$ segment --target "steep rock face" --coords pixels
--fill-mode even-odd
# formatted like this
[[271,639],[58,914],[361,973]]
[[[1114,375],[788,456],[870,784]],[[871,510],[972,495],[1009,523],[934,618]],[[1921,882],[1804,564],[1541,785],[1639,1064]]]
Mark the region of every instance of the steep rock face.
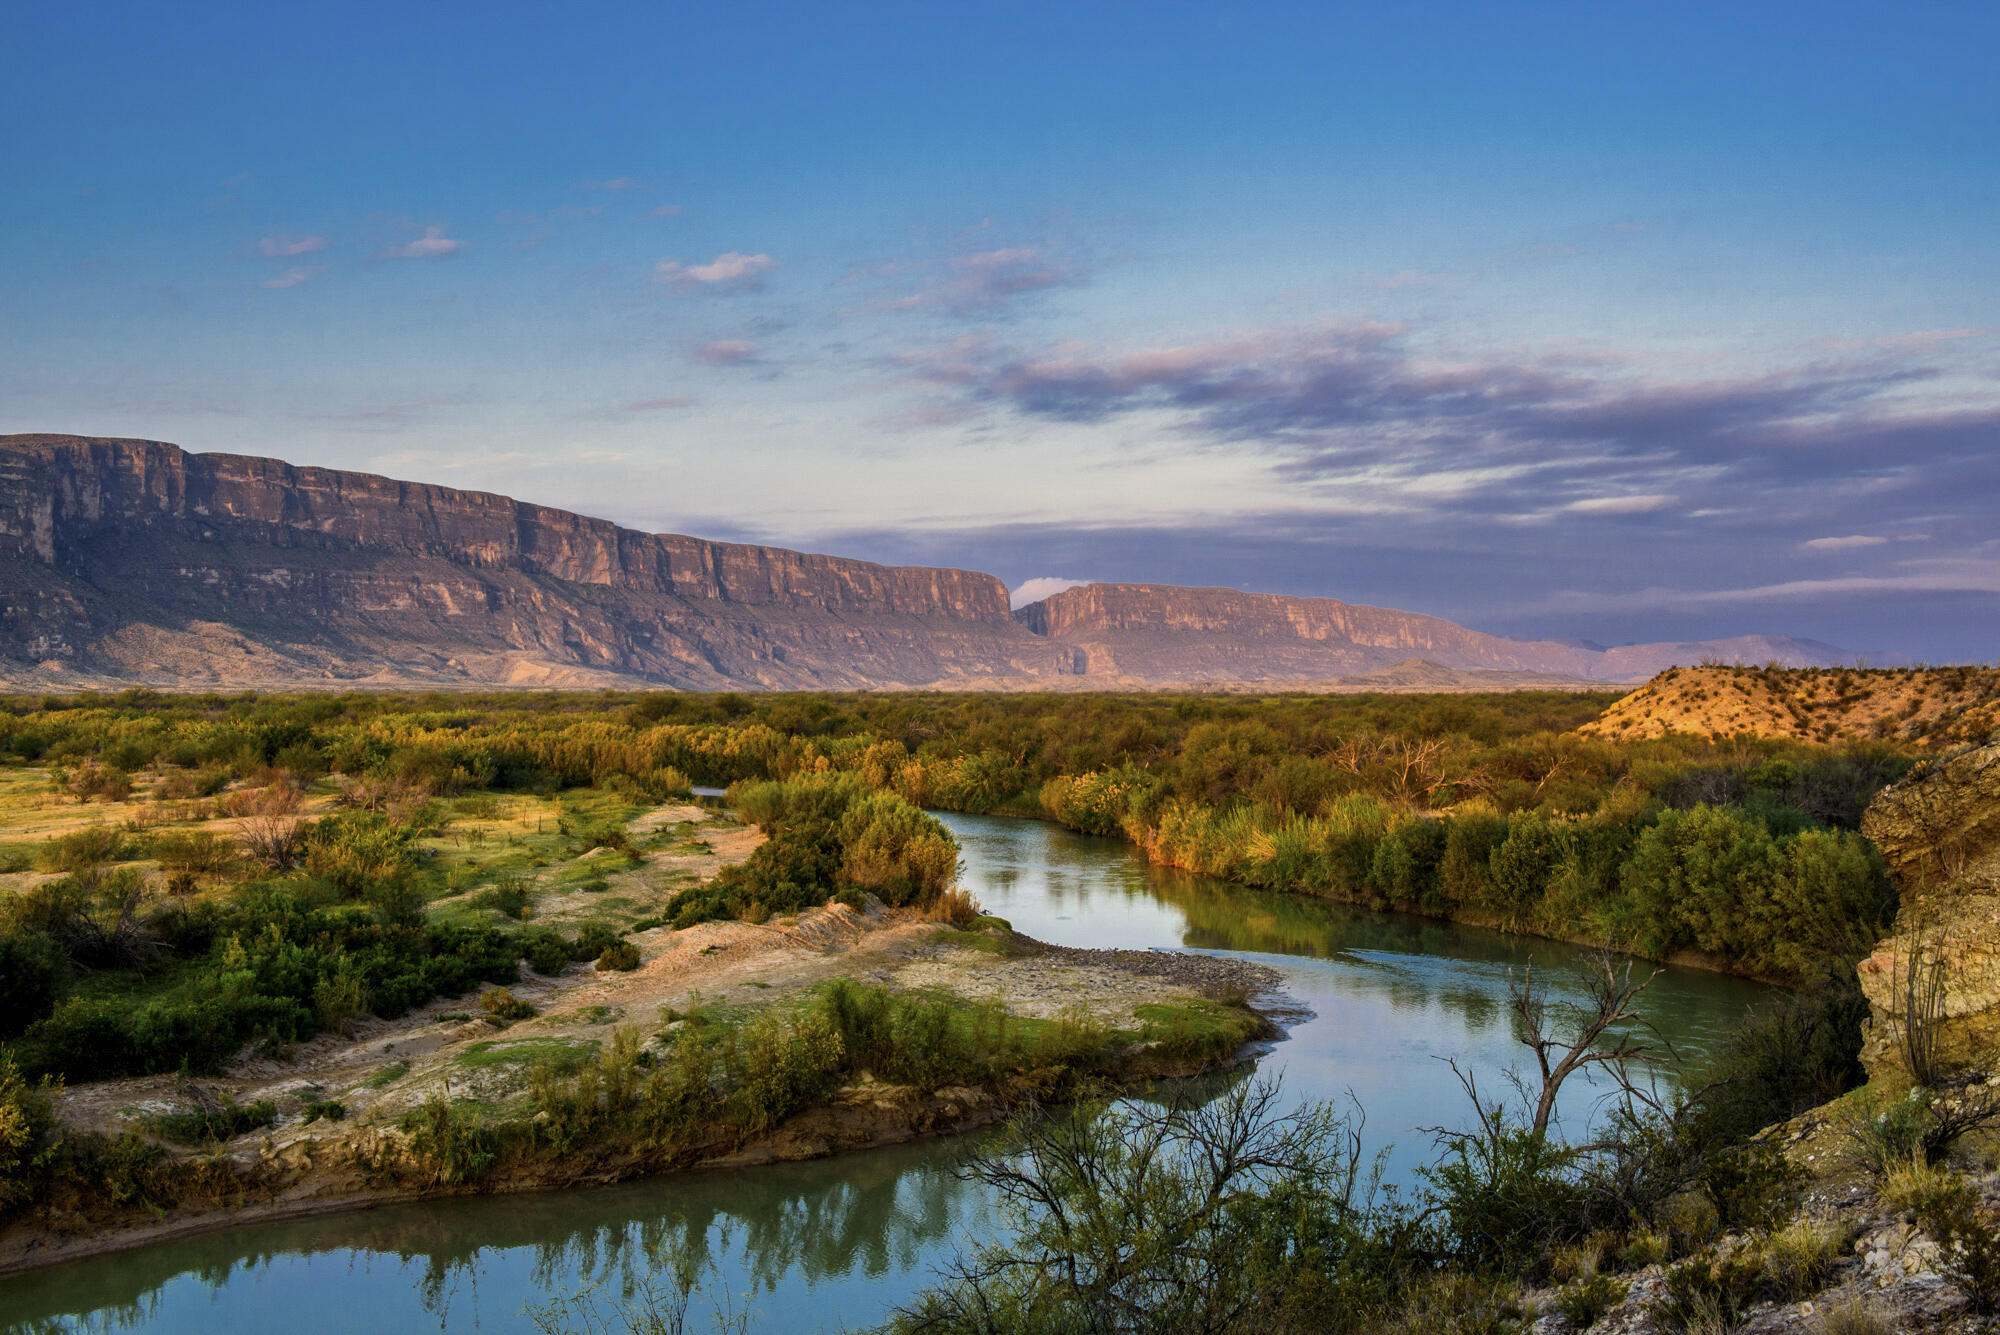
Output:
[[1901,1065],[1895,1038],[1903,1011],[1903,966],[1917,949],[1942,960],[1946,985],[1940,1045],[1947,1056],[1993,1069],[2000,1064],[2000,741],[1963,749],[1928,763],[1880,794],[1864,815],[1863,830],[1882,851],[1902,896],[1895,930],[1858,969],[1874,1015],[1863,1056],[1872,1073]]
[[[1154,585],[1085,585],[1010,615],[1001,581],[973,571],[889,566],[783,549],[636,532],[608,522],[494,495],[244,456],[191,454],[164,442],[65,436],[0,436],[0,684],[60,687],[124,684],[263,686],[356,682],[579,686],[656,683],[688,687],[853,688],[937,685],[1130,687],[1284,683],[1338,688],[1342,679],[1373,674],[1492,687],[1631,678],[1662,662],[1695,662],[1733,652],[1718,645],[1631,646],[1615,650],[1485,635],[1437,618],[1328,600]],[[1734,650],[1760,660],[1783,656],[1760,639]]]
[[1006,589],[993,576],[956,569],[895,567],[774,548],[637,532],[600,520],[498,496],[245,456],[195,455],[161,442],[44,437],[9,437],[0,467],[0,543],[54,565],[59,550],[138,525],[167,525],[190,535],[226,527],[279,547],[346,544],[413,557],[440,557],[477,568],[511,568],[581,584],[749,604],[897,613],[1001,624],[1008,620]]
[[235,684],[312,680],[421,680],[583,685],[645,680],[692,686],[868,686],[1050,672],[1060,654],[1011,623],[1004,586],[992,576],[961,570],[894,567],[780,549],[636,532],[602,521],[492,495],[240,456],[195,455],[159,442],[41,436],[0,439],[0,627],[15,676]]
[[1076,649],[1079,672],[1111,673],[1173,683],[1212,680],[1321,680],[1379,670],[1416,657],[1446,668],[1539,674],[1552,679],[1623,681],[1647,675],[1669,665],[1716,659],[1763,661],[1839,654],[1829,647],[1757,636],[1718,642],[1634,645],[1602,650],[1554,641],[1523,641],[1477,632],[1439,618],[1329,599],[1147,584],[1089,584],[1068,589],[1014,613],[1023,626]]

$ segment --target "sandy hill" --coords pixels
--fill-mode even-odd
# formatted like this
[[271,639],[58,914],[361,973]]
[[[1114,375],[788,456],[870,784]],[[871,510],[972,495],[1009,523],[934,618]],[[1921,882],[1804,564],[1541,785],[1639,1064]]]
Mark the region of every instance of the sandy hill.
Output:
[[1580,732],[1615,738],[1648,738],[1675,732],[1715,737],[1746,734],[1816,741],[1873,738],[1937,746],[1983,741],[2000,734],[2000,669],[1981,667],[1874,669],[1705,666],[1669,669],[1618,701]]

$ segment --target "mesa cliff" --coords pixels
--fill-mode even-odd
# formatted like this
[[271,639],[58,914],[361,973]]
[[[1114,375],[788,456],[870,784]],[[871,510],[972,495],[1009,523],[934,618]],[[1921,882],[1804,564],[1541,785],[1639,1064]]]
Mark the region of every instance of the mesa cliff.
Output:
[[352,681],[583,685],[652,682],[691,687],[854,687],[1047,672],[1055,652],[1011,623],[1005,589],[995,577],[965,570],[895,567],[774,548],[653,534],[494,495],[241,456],[192,454],[162,442],[20,435],[0,441],[0,621],[15,678],[249,685]]
[[[1458,672],[1510,674],[1550,682],[1624,682],[1646,677],[1673,665],[1711,661],[1815,663],[1840,661],[1841,651],[1826,645],[1783,637],[1753,636],[1717,641],[1642,644],[1606,649],[1549,640],[1519,640],[1477,632],[1437,617],[1322,598],[1250,593],[1232,589],[1096,583],[1069,588],[1013,614],[1024,626],[1072,649],[1075,671],[1189,685],[1254,681],[1277,683],[1309,682],[1371,674],[1415,661]],[[1458,679],[1459,686],[1479,684],[1476,676]]]
[[1833,662],[1830,647],[1774,638],[1601,648],[1487,635],[1431,616],[1323,599],[1144,584],[1086,584],[1010,614],[1006,587],[993,576],[963,569],[892,566],[772,547],[645,532],[504,496],[239,455],[191,453],[165,442],[58,435],[0,436],[0,684],[17,687],[442,685],[743,687],[756,689],[1286,687],[1304,689],[1446,689],[1632,681],[1677,662]]

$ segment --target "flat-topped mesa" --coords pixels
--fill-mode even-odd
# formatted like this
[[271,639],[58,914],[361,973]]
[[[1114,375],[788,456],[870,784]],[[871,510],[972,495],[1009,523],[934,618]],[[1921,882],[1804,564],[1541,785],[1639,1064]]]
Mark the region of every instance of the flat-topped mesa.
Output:
[[1015,620],[1038,635],[1073,646],[1089,671],[1115,671],[1149,679],[1194,682],[1224,678],[1276,681],[1311,681],[1377,671],[1416,658],[1447,669],[1532,675],[1559,680],[1630,681],[1678,664],[1721,661],[1821,663],[1838,660],[1839,649],[1784,637],[1746,636],[1734,640],[1630,645],[1607,649],[1550,640],[1519,640],[1476,631],[1434,616],[1317,597],[1244,592],[1236,589],[1145,584],[1095,583],[1072,587],[1014,612]]
[[485,493],[230,454],[193,454],[165,442],[41,435],[0,437],[0,547],[55,566],[69,546],[133,525],[169,525],[188,536],[300,547],[336,545],[544,574],[573,583],[751,605],[802,606],[1008,624],[1007,590],[995,576],[958,569],[884,566],[840,557],[627,529],[607,521]]
[[[1083,585],[1010,615],[1001,581],[971,570],[893,566],[776,548],[651,533],[503,496],[238,455],[193,453],[156,441],[38,435],[0,437],[0,681],[19,688],[404,684],[840,689],[958,686],[1189,687],[1259,683],[1330,687],[1360,676],[1374,689],[1456,681],[1482,687],[1635,679],[1667,665],[1749,653],[1738,645],[1649,645],[1612,649],[1493,636],[1425,615],[1317,598],[1144,584]],[[1758,640],[1755,661],[1779,657]]]
[[[1169,644],[1183,641],[1190,650],[1199,639],[1219,649],[1229,645],[1292,649],[1290,669],[1310,673],[1313,658],[1325,658],[1323,672],[1387,665],[1410,658],[1424,658],[1455,667],[1537,671],[1576,676],[1590,676],[1601,657],[1591,651],[1554,642],[1511,640],[1474,631],[1437,617],[1340,601],[1336,599],[1246,592],[1230,588],[1098,583],[1072,587],[1015,613],[1016,620],[1038,634],[1063,641],[1109,641],[1121,662],[1134,661],[1134,651],[1147,645],[1150,658],[1166,652]],[[1198,672],[1205,666],[1191,661],[1185,666]]]

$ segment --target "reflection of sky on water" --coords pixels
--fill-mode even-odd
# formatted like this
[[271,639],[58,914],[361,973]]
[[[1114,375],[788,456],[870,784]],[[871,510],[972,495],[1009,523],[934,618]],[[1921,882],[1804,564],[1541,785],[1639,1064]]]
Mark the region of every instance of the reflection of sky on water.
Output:
[[[924,1284],[938,1260],[992,1226],[984,1197],[949,1171],[969,1144],[953,1140],[804,1164],[678,1177],[582,1191],[407,1205],[314,1220],[242,1228],[0,1280],[0,1325],[70,1329],[373,1331],[417,1329],[533,1330],[528,1306],[589,1289],[610,1304],[638,1290],[658,1258],[688,1245],[708,1250],[724,1292],[767,1327],[815,1332],[873,1322]],[[1413,918],[1374,914],[1143,867],[1125,847],[1031,822],[945,815],[964,850],[966,884],[987,907],[1030,935],[1068,945],[1198,949],[1241,953],[1279,968],[1287,992],[1311,1011],[1261,1061],[1297,1098],[1355,1100],[1364,1110],[1370,1147],[1390,1146],[1390,1179],[1406,1182],[1431,1151],[1422,1128],[1462,1120],[1464,1099],[1444,1057],[1478,1073],[1489,1095],[1522,1058],[1506,1007],[1509,973],[1531,963],[1554,976],[1581,951]],[[1759,994],[1754,985],[1683,969],[1662,973],[1648,998],[1653,1019],[1676,1044],[1697,1051]],[[1590,1118],[1593,1091],[1579,1086],[1563,1105],[1572,1131]]]

